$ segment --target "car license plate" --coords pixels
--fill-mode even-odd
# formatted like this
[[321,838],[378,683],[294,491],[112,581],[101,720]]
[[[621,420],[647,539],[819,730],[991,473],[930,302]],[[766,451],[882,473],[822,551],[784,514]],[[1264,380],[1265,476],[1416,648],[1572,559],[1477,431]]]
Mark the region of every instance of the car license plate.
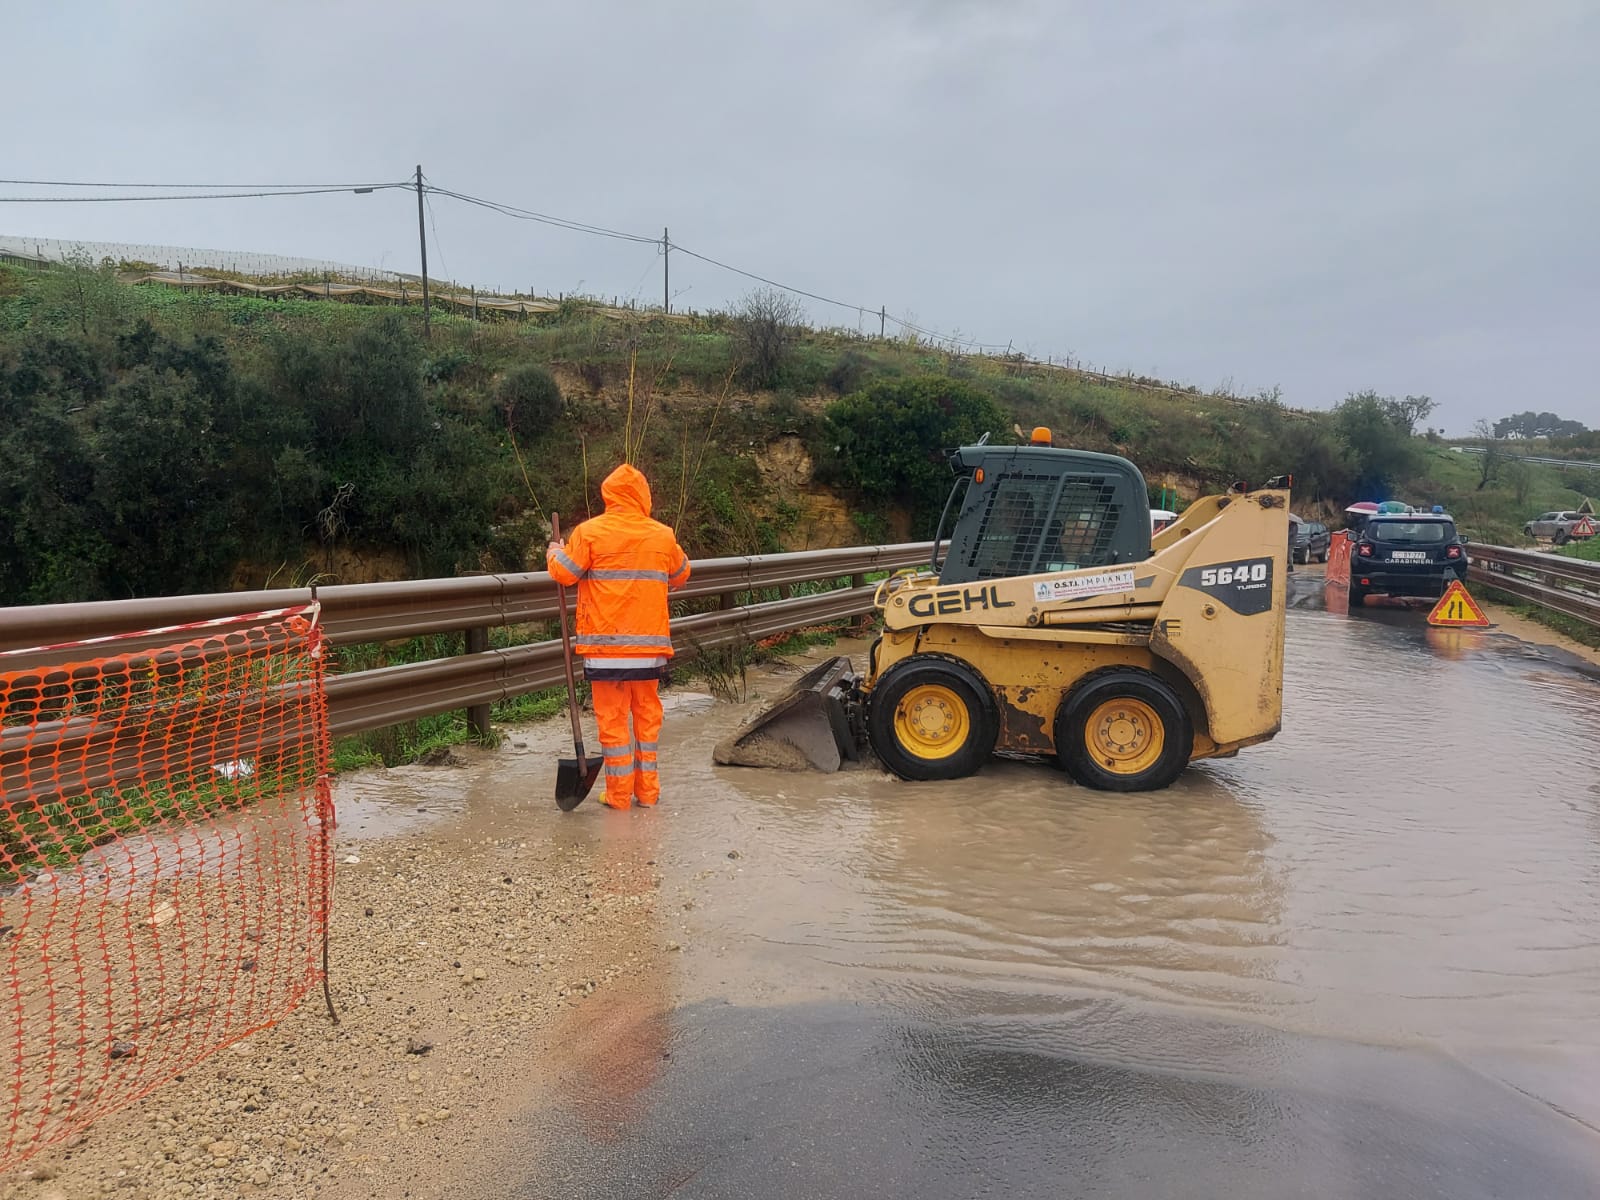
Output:
[[1402,562],[1428,562],[1428,553],[1421,551],[1392,551],[1390,555],[1391,561]]

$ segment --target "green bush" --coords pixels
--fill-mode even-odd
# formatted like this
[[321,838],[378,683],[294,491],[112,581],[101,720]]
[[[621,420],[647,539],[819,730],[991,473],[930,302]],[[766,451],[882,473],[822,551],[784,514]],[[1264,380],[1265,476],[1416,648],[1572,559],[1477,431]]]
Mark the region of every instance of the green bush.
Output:
[[836,395],[843,396],[860,389],[864,382],[868,371],[868,360],[856,350],[850,349],[839,355],[825,376],[825,383]]
[[1382,397],[1371,391],[1352,394],[1334,409],[1334,421],[1337,434],[1349,453],[1354,467],[1354,489],[1362,497],[1386,499],[1400,482],[1413,476],[1419,465],[1418,440],[1413,437],[1405,402]]
[[496,390],[496,411],[501,422],[512,431],[520,444],[531,443],[544,435],[562,414],[563,400],[559,385],[548,370],[538,364],[524,364],[512,368],[502,378]]
[[457,378],[473,361],[473,355],[468,351],[458,347],[450,347],[441,350],[430,357],[426,362],[424,368],[424,377],[427,382],[435,384],[447,383]]
[[876,504],[902,503],[910,509],[914,523],[932,528],[952,481],[944,451],[974,442],[985,433],[1000,435],[1010,424],[989,394],[970,383],[929,375],[899,381],[881,382],[832,403],[826,411],[824,437],[830,448],[826,469],[834,481],[849,486]]

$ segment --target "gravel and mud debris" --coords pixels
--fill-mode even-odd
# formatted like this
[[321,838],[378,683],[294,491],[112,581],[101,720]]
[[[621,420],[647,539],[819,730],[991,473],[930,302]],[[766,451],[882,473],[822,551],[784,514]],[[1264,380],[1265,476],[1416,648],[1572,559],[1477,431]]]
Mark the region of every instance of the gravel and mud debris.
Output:
[[653,862],[599,861],[592,854],[532,838],[459,840],[435,832],[361,844],[359,856],[339,848],[332,925],[332,989],[341,1023],[330,1025],[318,988],[283,1022],[222,1050],[146,1098],[0,1178],[0,1200],[67,1200],[104,1195],[170,1200],[201,1197],[348,1197],[412,1193],[419,1164],[448,1158],[447,1149],[537,1066],[554,1025],[575,1007],[658,967],[660,939],[629,934],[648,925],[660,880]]

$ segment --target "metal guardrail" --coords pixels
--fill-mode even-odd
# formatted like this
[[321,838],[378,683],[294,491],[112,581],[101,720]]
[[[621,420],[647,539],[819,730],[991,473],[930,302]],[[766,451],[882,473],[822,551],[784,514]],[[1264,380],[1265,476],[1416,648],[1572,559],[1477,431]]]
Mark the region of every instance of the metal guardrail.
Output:
[[[1600,462],[1594,462],[1563,459],[1544,456],[1527,456],[1504,453],[1503,458],[1559,468],[1569,468],[1600,471]],[[1487,453],[1486,448],[1479,446],[1460,446],[1452,448],[1457,452],[1480,455]]]
[[1472,545],[1469,549],[1469,579],[1600,629],[1600,564],[1558,555],[1500,546]]
[[[434,633],[466,632],[466,654],[328,677],[331,731],[339,736],[465,707],[474,728],[487,731],[491,703],[562,683],[560,641],[544,641],[498,649],[488,648],[488,628],[552,620],[558,615],[556,586],[548,574],[540,572],[302,589],[286,589],[0,609],[0,651],[45,647],[106,635],[158,629],[221,617],[321,601],[321,620],[335,646],[393,640]],[[867,573],[917,566],[930,560],[932,542],[696,561],[688,586],[673,594],[675,600],[718,598],[718,609],[680,616],[671,623],[680,656],[776,635],[798,627],[837,620],[871,611],[873,588],[866,585]],[[6,661],[7,669],[39,669],[42,683],[51,683],[51,668],[86,657],[85,649],[67,647],[22,654]],[[761,592],[804,584],[848,580],[849,585],[762,603]],[[172,643],[173,634],[152,633],[118,642],[118,653],[132,653]],[[14,767],[18,736],[0,732],[0,768]],[[117,747],[100,743],[95,757],[108,766],[118,761]]]
[[[176,625],[321,601],[323,626],[333,645],[346,645],[556,619],[556,585],[546,572],[193,595],[116,601],[53,604],[0,609],[0,652]],[[689,584],[672,595],[675,601],[718,596],[728,608],[738,594],[912,566],[930,560],[932,542],[887,546],[852,547],[760,556],[695,560]],[[170,635],[156,634],[119,645],[128,650],[170,642]]]

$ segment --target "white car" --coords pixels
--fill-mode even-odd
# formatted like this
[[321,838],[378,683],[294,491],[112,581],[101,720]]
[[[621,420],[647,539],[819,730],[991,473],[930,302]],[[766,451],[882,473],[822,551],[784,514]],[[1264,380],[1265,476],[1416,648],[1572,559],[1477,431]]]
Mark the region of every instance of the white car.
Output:
[[1177,520],[1178,514],[1173,511],[1150,509],[1152,536]]
[[1572,510],[1546,512],[1524,524],[1524,532],[1527,536],[1538,539],[1547,539],[1562,543],[1571,539],[1573,527],[1585,520],[1586,514]]

